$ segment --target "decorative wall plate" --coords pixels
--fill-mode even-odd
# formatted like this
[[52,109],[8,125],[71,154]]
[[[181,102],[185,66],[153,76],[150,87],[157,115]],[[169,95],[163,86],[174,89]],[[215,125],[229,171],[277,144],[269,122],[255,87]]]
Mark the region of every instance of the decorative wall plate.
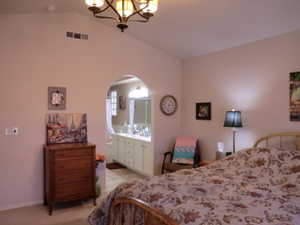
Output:
[[171,95],[167,95],[163,97],[160,102],[160,108],[162,112],[163,113],[168,116],[172,115],[176,112],[178,105],[177,106],[177,101],[175,97]]

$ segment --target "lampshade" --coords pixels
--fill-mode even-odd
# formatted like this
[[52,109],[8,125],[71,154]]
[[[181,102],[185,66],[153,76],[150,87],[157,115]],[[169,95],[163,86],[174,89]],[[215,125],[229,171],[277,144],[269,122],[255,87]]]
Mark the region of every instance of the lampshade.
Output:
[[85,0],[85,2],[88,6],[93,7],[98,7],[99,8],[104,5],[104,0]]
[[147,5],[147,0],[140,0],[140,9],[144,8],[145,7],[147,8],[143,9],[143,12],[154,13],[157,11],[158,7],[158,0],[150,0],[148,6]]
[[233,110],[231,111],[227,111],[225,116],[224,127],[242,127],[241,113],[242,112]]
[[131,1],[132,0],[117,0],[116,3],[116,9],[118,12],[122,17],[126,17],[130,16],[133,12],[134,11],[134,7]]

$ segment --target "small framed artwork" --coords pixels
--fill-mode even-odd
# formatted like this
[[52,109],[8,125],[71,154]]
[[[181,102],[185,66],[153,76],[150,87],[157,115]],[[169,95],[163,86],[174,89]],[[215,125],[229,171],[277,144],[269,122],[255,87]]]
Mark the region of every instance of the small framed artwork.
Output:
[[65,110],[66,108],[66,88],[64,87],[48,87],[48,110]]
[[126,110],[126,96],[119,96],[119,102],[118,100],[119,104],[119,109],[122,110]]
[[196,103],[196,120],[211,120],[211,103],[209,102],[207,103]]
[[292,72],[294,73],[290,73],[290,121],[300,121],[300,72]]

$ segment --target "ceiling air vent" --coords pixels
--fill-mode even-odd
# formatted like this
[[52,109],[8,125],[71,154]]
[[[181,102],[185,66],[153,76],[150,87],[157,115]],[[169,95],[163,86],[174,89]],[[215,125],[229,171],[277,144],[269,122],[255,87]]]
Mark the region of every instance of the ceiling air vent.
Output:
[[67,31],[66,34],[67,39],[71,39],[84,40],[88,40],[88,34],[79,33],[71,32]]

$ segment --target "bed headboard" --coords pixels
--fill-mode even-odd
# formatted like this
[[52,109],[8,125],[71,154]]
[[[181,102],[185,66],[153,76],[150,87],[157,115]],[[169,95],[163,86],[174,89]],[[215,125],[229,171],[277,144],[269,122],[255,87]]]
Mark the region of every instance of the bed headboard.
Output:
[[[280,148],[284,147],[284,144],[288,142],[289,144],[289,146],[293,147],[297,150],[300,151],[300,132],[288,132],[284,133],[281,133],[273,134],[259,138],[255,143],[253,147],[257,147],[265,143],[265,145],[263,146],[269,147],[272,140],[276,139],[277,141],[277,147],[281,147]],[[274,146],[273,144],[272,146]]]

